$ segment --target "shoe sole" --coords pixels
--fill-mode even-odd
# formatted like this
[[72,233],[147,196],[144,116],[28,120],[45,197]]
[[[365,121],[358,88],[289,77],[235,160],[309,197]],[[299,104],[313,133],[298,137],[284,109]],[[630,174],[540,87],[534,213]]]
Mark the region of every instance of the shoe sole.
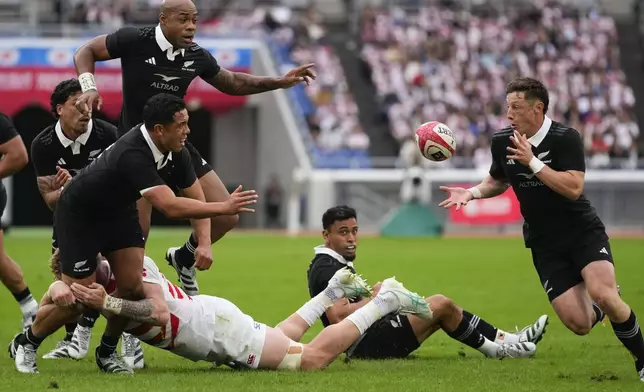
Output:
[[[186,290],[183,282],[181,278],[181,274],[177,267],[176,263],[174,263],[173,258],[170,252],[166,250],[165,259],[168,265],[174,269],[177,274],[178,281],[181,285],[181,288],[190,296],[194,296],[198,295],[198,290],[197,293],[192,293],[192,290]],[[194,285],[198,287],[198,283],[197,285],[196,281]],[[175,248],[175,253],[178,248]]]

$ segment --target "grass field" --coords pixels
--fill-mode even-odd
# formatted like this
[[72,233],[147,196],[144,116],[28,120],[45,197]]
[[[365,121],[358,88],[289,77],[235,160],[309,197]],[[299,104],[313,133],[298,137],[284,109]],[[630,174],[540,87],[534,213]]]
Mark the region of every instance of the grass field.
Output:
[[[520,239],[400,239],[362,238],[355,266],[372,284],[393,274],[408,287],[424,295],[442,293],[451,297],[464,308],[507,330],[526,325],[545,312],[552,317],[549,329],[534,358],[526,360],[492,360],[450,339],[442,331],[431,337],[410,359],[397,361],[353,361],[349,365],[338,359],[329,369],[310,373],[236,372],[223,367],[215,369],[206,363],[194,363],[144,345],[147,368],[132,376],[102,375],[95,365],[92,353],[82,361],[38,359],[41,374],[32,376],[18,374],[7,354],[0,367],[0,390],[41,390],[54,387],[64,391],[108,390],[112,392],[142,390],[151,391],[297,391],[360,390],[449,391],[623,391],[644,390],[644,386],[636,377],[631,357],[614,336],[610,326],[598,325],[590,336],[579,337],[566,330],[556,318],[539,283],[528,254]],[[214,247],[215,263],[210,271],[198,274],[202,293],[226,297],[259,321],[273,326],[294,311],[307,299],[306,271],[313,254],[312,248],[321,241],[317,237],[292,238],[270,235],[233,233]],[[33,293],[40,297],[51,281],[46,265],[50,243],[48,230],[12,230],[5,239],[6,250],[22,267]],[[640,239],[613,239],[612,245],[624,298],[640,315],[644,315],[644,288],[641,283],[644,242]],[[185,241],[188,231],[154,229],[149,242],[148,253],[173,281],[176,276],[163,259],[165,248]],[[20,327],[20,311],[7,290],[1,290],[0,298],[5,305],[0,312],[0,344],[7,344]],[[46,339],[39,351],[41,357],[64,334],[60,330],[53,338]],[[98,343],[105,322],[100,319],[94,331],[94,344]],[[306,343],[321,329],[319,322],[303,339]]]

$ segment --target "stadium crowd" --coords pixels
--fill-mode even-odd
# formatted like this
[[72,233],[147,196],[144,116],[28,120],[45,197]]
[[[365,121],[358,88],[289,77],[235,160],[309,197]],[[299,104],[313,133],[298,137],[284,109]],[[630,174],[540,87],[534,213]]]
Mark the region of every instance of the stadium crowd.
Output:
[[[429,119],[445,122],[456,134],[458,142],[457,154],[463,157],[472,157],[476,167],[490,167],[489,138],[494,131],[506,126],[504,99],[506,82],[520,75],[537,77],[545,82],[551,92],[548,116],[568,123],[582,133],[591,167],[633,167],[637,161],[636,139],[639,135],[639,128],[633,116],[634,96],[620,67],[616,30],[613,19],[594,10],[572,9],[555,2],[537,1],[530,4],[523,2],[505,2],[502,11],[488,6],[463,10],[455,4],[423,7],[414,10],[397,8],[364,10],[361,37],[363,42],[362,55],[378,93],[378,100],[388,120],[394,137],[403,143],[402,155],[410,151],[414,128]],[[448,164],[457,165],[469,160],[454,159]]]

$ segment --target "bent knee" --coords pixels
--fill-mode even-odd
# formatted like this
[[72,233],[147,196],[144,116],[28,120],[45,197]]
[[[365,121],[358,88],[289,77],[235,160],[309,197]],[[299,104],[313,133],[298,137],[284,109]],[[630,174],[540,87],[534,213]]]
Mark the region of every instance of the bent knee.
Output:
[[457,311],[458,309],[452,299],[442,294],[438,294],[433,296],[425,298],[426,302],[429,304],[430,308],[435,316],[442,316]]
[[326,368],[330,362],[329,356],[321,350],[315,349],[316,348],[307,347],[302,354],[300,366],[300,370],[317,370]]
[[233,229],[237,225],[239,221],[239,215],[222,215],[224,216],[219,216],[212,219],[212,229],[216,228],[219,232],[222,229],[229,231]]
[[596,304],[604,311],[609,311],[621,300],[618,293],[616,288],[606,287],[602,287],[602,288],[591,293],[590,292],[591,297]]
[[562,320],[565,326],[571,331],[577,335],[582,336],[589,334],[592,329],[593,325],[591,319],[585,320]]

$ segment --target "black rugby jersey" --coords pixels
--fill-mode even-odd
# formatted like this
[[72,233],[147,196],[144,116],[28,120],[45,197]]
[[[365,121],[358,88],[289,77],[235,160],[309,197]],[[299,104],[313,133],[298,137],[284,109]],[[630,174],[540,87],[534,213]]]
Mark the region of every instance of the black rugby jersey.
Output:
[[154,144],[143,124],[133,128],[107,149],[93,162],[78,173],[68,184],[62,192],[61,199],[65,199],[66,204],[76,215],[92,218],[113,218],[121,214],[130,212],[145,190],[160,185],[167,185],[172,188],[184,189],[193,185],[196,180],[196,176],[193,170],[188,150],[184,148],[178,153],[169,152],[162,154]]
[[19,135],[12,121],[9,117],[2,113],[0,113],[0,144],[6,143],[15,137]]
[[[493,161],[489,173],[495,179],[509,183],[517,196],[525,222],[523,228],[526,247],[536,247],[550,249],[565,247],[585,233],[594,230],[604,232],[604,226],[590,202],[583,194],[576,200],[571,200],[559,194],[542,183],[528,167],[507,158],[509,154],[507,147],[514,146],[510,139],[514,131],[508,127],[493,135],[491,146]],[[552,169],[558,171],[585,171],[584,146],[578,131],[572,128],[551,120],[546,116],[543,124],[539,131],[529,139],[534,155]]]
[[169,93],[183,98],[190,84],[196,77],[207,78],[213,77],[219,72],[220,68],[214,57],[205,49],[194,43],[188,48],[175,51],[163,34],[159,25],[145,28],[124,27],[106,36],[106,46],[111,58],[120,58],[122,70],[123,105],[118,128],[121,133],[127,132],[138,123],[142,122],[142,111],[147,100],[158,93]]
[[108,147],[118,139],[118,134],[115,126],[107,122],[97,119],[92,119],[88,124],[88,129],[74,141],[67,138],[62,130],[60,121],[46,128],[35,137],[31,145],[31,158],[37,177],[56,175],[58,166],[68,171],[73,177],[80,170],[92,162]]
[[[342,268],[347,267],[354,273],[356,272],[352,262],[348,262],[339,254],[331,249],[324,246],[317,246],[315,249],[315,255],[309,266],[307,273],[308,286],[311,299],[326,289],[328,283],[335,273]],[[325,328],[330,324],[325,313],[320,317]],[[356,298],[348,300],[352,303],[358,302],[363,298]]]

